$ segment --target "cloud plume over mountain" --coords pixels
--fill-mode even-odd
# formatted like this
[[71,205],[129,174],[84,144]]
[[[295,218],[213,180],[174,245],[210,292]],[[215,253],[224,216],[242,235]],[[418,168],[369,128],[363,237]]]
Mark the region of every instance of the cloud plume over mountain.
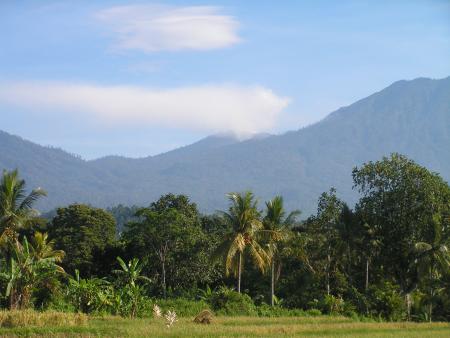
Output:
[[248,87],[233,85],[209,85],[162,89],[132,86],[103,86],[86,84],[27,82],[0,86],[0,101],[15,105],[21,106],[28,110],[44,114],[51,112],[57,115],[62,114],[76,114],[83,118],[87,115],[91,119],[106,125],[124,124],[139,125],[163,126],[215,132],[231,131],[239,134],[260,132],[270,130],[275,124],[280,113],[290,103],[288,98],[278,96],[269,89],[259,86],[252,86]]

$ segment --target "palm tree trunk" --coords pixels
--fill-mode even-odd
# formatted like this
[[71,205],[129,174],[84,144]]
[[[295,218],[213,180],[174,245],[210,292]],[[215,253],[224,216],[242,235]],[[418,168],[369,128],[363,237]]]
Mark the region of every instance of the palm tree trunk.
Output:
[[238,293],[241,293],[241,280],[242,264],[242,254],[243,253],[239,252],[239,256],[238,269],[238,284],[237,289]]
[[274,298],[275,280],[275,263],[273,259],[272,258],[271,269],[271,305],[273,308],[274,304]]

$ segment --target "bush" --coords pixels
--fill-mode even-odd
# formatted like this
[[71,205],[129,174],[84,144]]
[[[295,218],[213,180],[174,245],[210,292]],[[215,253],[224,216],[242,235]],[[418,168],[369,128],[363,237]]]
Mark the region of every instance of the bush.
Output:
[[218,314],[230,316],[252,316],[257,315],[256,308],[252,300],[249,296],[245,294],[241,294],[233,290],[223,287],[216,292],[212,295],[211,300],[211,305],[213,309]]
[[[358,312],[356,313],[368,315],[369,308],[370,306],[369,301],[366,295],[360,292],[354,287],[352,285],[347,291],[345,297],[346,297],[345,306],[346,315],[348,315],[348,312],[353,311]],[[348,307],[351,303],[353,309],[349,309]]]
[[[202,301],[194,301],[181,298],[177,298],[175,299],[158,299],[153,301],[153,304],[157,304],[161,309],[164,313],[169,310],[174,310],[179,317],[194,317],[199,314],[203,310],[211,308],[206,302]],[[152,311],[151,309],[149,313],[151,315]]]
[[344,304],[345,306],[344,300],[340,297],[336,297],[332,295],[325,295],[324,299],[323,300],[320,304],[323,311],[328,314],[342,314],[344,311]]
[[321,316],[322,314],[322,312],[318,309],[310,309],[305,312],[308,316],[316,317],[314,316]]
[[39,312],[32,310],[23,310],[21,311],[0,311],[0,327],[14,328],[15,327],[33,327],[56,326],[78,326],[87,323],[88,318],[86,315],[78,313],[64,313],[51,311],[45,312]]
[[295,317],[306,316],[306,312],[304,310],[300,309],[289,309],[278,306],[273,306],[275,307],[270,306],[267,304],[263,304],[257,307],[257,313],[259,317]]
[[89,278],[85,279],[81,278],[78,270],[75,270],[75,278],[69,278],[69,282],[66,291],[67,298],[77,312],[90,313],[105,313],[110,310],[111,300],[114,290],[111,284],[104,279],[94,278]]
[[398,287],[389,282],[386,282],[378,286],[372,286],[369,290],[368,295],[370,306],[370,314],[373,316],[378,316],[391,321],[399,321],[405,319],[405,304],[404,300],[399,291]]
[[71,301],[69,300],[67,296],[65,297],[62,295],[55,295],[47,305],[46,307],[41,309],[40,308],[37,310],[42,310],[58,312],[70,313],[77,312],[75,307]]

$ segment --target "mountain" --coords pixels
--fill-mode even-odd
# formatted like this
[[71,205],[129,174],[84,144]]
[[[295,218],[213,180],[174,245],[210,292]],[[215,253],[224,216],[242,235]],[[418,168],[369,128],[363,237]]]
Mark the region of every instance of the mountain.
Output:
[[0,168],[18,168],[30,187],[43,186],[50,195],[39,205],[44,210],[74,202],[85,202],[104,207],[120,203],[145,205],[167,192],[188,194],[205,211],[212,211],[226,207],[225,193],[250,189],[263,201],[277,194],[283,195],[288,208],[299,208],[307,215],[314,212],[318,195],[332,186],[336,187],[340,196],[351,204],[358,198],[352,188],[351,170],[356,165],[396,152],[404,154],[432,170],[440,173],[446,180],[450,180],[450,77],[439,80],[420,78],[409,81],[399,81],[384,89],[347,107],[340,108],[318,123],[305,128],[280,135],[258,135],[243,142],[232,135],[217,135],[208,137],[193,144],[160,155],[138,159],[111,156],[91,161],[86,161],[58,149],[43,147],[0,131]]

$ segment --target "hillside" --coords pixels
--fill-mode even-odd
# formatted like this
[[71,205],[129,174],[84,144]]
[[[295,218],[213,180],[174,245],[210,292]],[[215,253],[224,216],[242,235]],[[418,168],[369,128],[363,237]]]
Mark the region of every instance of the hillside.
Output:
[[300,208],[306,215],[313,212],[318,195],[332,186],[336,187],[341,197],[353,204],[356,194],[352,191],[351,168],[369,160],[375,160],[392,152],[400,152],[433,170],[439,172],[446,180],[450,180],[450,77],[440,80],[420,78],[410,81],[399,81],[384,89],[347,107],[339,109],[320,122],[308,127],[281,135],[258,137],[241,142],[230,136],[211,136],[196,143],[156,156],[139,159],[130,159],[122,157],[108,157],[92,161],[85,161],[58,149],[43,147],[0,131],[0,168],[19,168],[31,187],[42,186],[49,192],[49,196],[39,207],[47,209],[77,201],[105,207],[115,204],[147,204],[165,192],[186,193],[206,212],[226,207],[225,192],[252,189],[262,201],[280,193],[284,196],[289,208]]

